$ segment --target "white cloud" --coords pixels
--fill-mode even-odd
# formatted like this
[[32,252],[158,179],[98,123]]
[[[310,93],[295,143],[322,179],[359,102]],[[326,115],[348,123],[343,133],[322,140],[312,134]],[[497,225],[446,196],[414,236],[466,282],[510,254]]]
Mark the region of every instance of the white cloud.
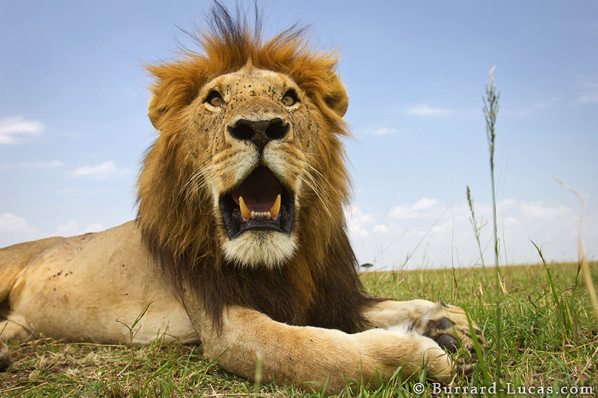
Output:
[[412,205],[400,205],[392,208],[389,214],[390,217],[396,219],[405,219],[418,218],[423,217],[429,215],[428,211],[436,207],[440,202],[436,199],[423,197],[416,202]]
[[504,226],[515,226],[520,224],[519,220],[517,218],[508,216],[503,221]]
[[70,220],[65,223],[58,226],[55,234],[59,236],[69,236],[76,235],[79,229],[79,226],[77,222]]
[[69,237],[67,236],[72,236],[79,235],[90,232],[96,232],[104,230],[105,228],[102,224],[96,223],[81,227],[77,221],[69,220],[63,224],[59,225],[56,230],[55,235]]
[[27,220],[12,213],[0,213],[0,248],[17,243],[30,241],[52,236],[62,236],[66,237],[70,236],[79,235],[90,232],[96,232],[105,230],[104,224],[94,223],[82,226],[76,221],[70,220],[58,226],[54,231],[43,229],[31,224]]
[[0,215],[0,232],[35,232],[39,230],[30,224],[23,218],[17,216],[11,213],[4,213]]
[[351,204],[345,208],[345,216],[347,221],[347,225],[350,233],[356,236],[364,236],[368,235],[367,225],[371,223],[372,215],[363,213],[357,206]]
[[39,136],[45,129],[45,125],[39,121],[26,119],[22,116],[15,116],[7,118],[0,119],[0,144],[14,144],[20,142],[23,138]]
[[436,199],[423,197],[414,204],[413,207],[414,210],[426,210],[436,206],[440,202]]
[[498,203],[498,207],[504,210],[504,209],[511,208],[514,206],[516,206],[518,202],[515,199],[511,198],[506,198]]
[[563,216],[570,215],[572,214],[572,210],[565,206],[561,206],[555,207],[545,206],[540,203],[536,202],[524,204],[520,206],[524,214],[529,217],[535,218],[554,219]]
[[44,235],[40,229],[30,224],[27,220],[12,213],[2,213],[0,216],[0,247],[8,246],[8,245],[40,238]]
[[70,173],[74,176],[86,176],[103,179],[108,178],[118,173],[118,169],[113,161],[107,161],[95,166],[85,166],[77,168]]
[[88,225],[83,228],[83,233],[98,232],[102,231],[106,229],[102,224],[98,223],[94,223]]
[[24,162],[13,164],[0,165],[0,170],[13,170],[17,169],[32,170],[47,170],[59,168],[65,164],[61,161],[57,160],[52,160],[44,162],[32,161]]
[[390,228],[383,224],[378,224],[374,226],[373,231],[374,232],[380,234],[384,234],[388,232]]
[[433,107],[429,105],[425,104],[419,104],[406,108],[405,113],[416,116],[425,117],[441,116],[450,114],[453,111],[443,108],[437,107]]
[[[406,268],[458,266],[470,266],[480,263],[480,255],[471,224],[469,210],[465,201],[452,207],[436,199],[424,197],[410,204],[397,206],[385,214],[379,213],[365,214],[354,210],[349,229],[351,239],[359,262],[373,262],[377,269],[398,269],[406,264]],[[578,216],[576,210],[564,205],[525,201],[509,198],[500,202],[498,208],[498,225],[501,264],[536,263],[540,261],[531,240],[541,246],[548,261],[574,261],[577,257],[577,236]],[[492,224],[492,206],[487,203],[476,203],[476,220],[481,224],[480,239],[487,266],[493,259]],[[598,240],[592,238],[598,235],[593,225],[598,225],[597,217],[589,216],[586,222],[585,240],[589,256],[596,253]],[[398,220],[392,223],[388,218]]]

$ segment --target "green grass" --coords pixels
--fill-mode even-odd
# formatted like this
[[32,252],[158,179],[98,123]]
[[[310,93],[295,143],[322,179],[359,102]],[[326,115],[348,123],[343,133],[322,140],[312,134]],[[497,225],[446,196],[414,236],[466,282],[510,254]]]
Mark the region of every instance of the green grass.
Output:
[[[589,386],[598,392],[598,326],[576,264],[553,264],[546,266],[522,266],[501,268],[501,274],[507,293],[484,284],[483,269],[430,270],[389,273],[366,273],[361,276],[370,293],[401,300],[420,298],[448,302],[463,306],[484,331],[487,342],[483,363],[489,374],[483,375],[482,366],[477,367],[470,380],[456,379],[455,386],[483,386],[495,382],[499,386],[526,387]],[[201,347],[156,343],[148,347],[134,348],[85,344],[70,344],[45,339],[10,345],[14,362],[8,372],[0,374],[0,397],[89,396],[128,397],[211,396],[301,396],[306,394],[293,388],[270,385],[256,386],[223,370],[202,358]],[[423,376],[406,381],[393,380],[375,391],[359,385],[348,386],[343,396],[411,396],[414,383],[423,380]],[[494,349],[499,345],[495,338],[497,329],[495,304],[501,302],[500,351]],[[598,264],[591,263],[592,279],[598,281]],[[423,397],[431,396],[432,384],[427,384]]]

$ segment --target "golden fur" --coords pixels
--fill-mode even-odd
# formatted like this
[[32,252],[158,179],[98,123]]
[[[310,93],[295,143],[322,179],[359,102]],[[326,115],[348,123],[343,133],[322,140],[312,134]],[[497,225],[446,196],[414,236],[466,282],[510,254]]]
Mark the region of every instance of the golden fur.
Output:
[[[357,264],[347,236],[343,207],[348,202],[349,184],[341,138],[349,133],[342,119],[348,107],[347,93],[335,71],[337,60],[335,54],[313,52],[305,46],[302,30],[292,28],[267,41],[262,40],[258,23],[252,32],[239,16],[236,20],[217,2],[212,18],[213,30],[200,38],[204,53],[188,52],[183,60],[147,67],[155,77],[148,115],[160,135],[145,156],[139,179],[137,220],[100,233],[26,243],[0,250],[0,368],[8,366],[8,355],[3,341],[41,335],[68,340],[107,343],[146,344],[158,337],[192,343],[201,341],[205,355],[229,371],[251,379],[259,362],[262,366],[262,380],[338,392],[347,382],[359,380],[374,386],[392,376],[400,366],[404,378],[425,368],[429,377],[447,383],[455,373],[469,371],[475,358],[467,356],[456,362],[447,355],[463,347],[468,354],[473,345],[467,318],[460,308],[419,300],[400,302],[369,297],[363,290],[356,270]],[[280,191],[284,201],[277,219],[245,219],[239,192],[251,192],[257,186],[255,197]],[[136,336],[130,336],[126,327],[144,311]]]

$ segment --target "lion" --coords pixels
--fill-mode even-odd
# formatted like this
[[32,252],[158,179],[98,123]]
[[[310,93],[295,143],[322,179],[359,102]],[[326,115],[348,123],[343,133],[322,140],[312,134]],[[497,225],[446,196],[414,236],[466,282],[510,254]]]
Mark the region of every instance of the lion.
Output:
[[[376,386],[400,370],[403,378],[425,370],[428,378],[447,383],[458,373],[467,373],[475,363],[474,354],[457,361],[451,353],[458,350],[473,353],[473,332],[483,344],[481,332],[460,307],[423,300],[399,301],[368,296],[359,279],[355,255],[348,239],[343,209],[349,202],[349,182],[342,139],[350,133],[343,119],[348,107],[348,94],[336,71],[337,54],[310,50],[303,29],[293,27],[263,42],[258,24],[253,28],[218,3],[213,8],[211,30],[201,36],[202,52],[188,52],[178,60],[147,67],[155,79],[148,108],[149,119],[159,133],[144,158],[138,181],[138,213],[135,220],[105,231],[67,238],[55,237],[0,249],[0,337],[4,342],[41,335],[67,341],[143,345],[158,339],[203,345],[203,354],[234,374],[253,380],[258,363],[262,368],[261,381],[336,392],[353,380]],[[4,368],[9,364],[5,343],[0,351]],[[132,335],[129,328],[142,313],[139,329]]]

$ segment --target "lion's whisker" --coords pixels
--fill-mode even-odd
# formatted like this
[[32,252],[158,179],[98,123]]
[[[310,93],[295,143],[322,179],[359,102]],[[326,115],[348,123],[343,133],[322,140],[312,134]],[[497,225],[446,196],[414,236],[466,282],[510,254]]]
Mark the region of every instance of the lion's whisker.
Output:
[[328,203],[330,199],[328,195],[323,191],[318,188],[317,183],[314,178],[312,174],[307,170],[305,170],[304,176],[309,178],[304,178],[303,180],[309,187],[314,193],[317,197],[324,209],[324,210],[328,216],[332,216],[332,213],[328,207]]

